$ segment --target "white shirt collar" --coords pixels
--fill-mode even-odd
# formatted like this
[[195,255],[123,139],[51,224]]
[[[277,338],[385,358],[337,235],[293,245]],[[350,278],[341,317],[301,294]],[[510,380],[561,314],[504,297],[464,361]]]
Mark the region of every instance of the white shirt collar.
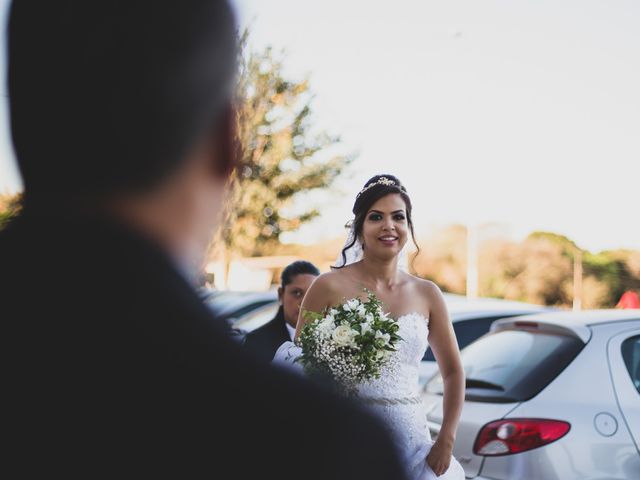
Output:
[[285,321],[285,325],[288,331],[291,341],[294,341],[296,329],[292,327],[287,323]]

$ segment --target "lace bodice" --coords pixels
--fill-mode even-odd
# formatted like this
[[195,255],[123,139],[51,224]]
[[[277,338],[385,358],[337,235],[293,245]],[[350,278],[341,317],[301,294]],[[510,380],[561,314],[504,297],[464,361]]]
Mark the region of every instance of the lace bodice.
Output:
[[389,363],[384,366],[380,378],[363,384],[357,389],[360,397],[372,399],[399,399],[416,398],[419,394],[419,366],[428,345],[428,319],[418,313],[409,313],[398,318],[399,329],[398,333],[402,339],[398,344],[397,351],[391,354]]

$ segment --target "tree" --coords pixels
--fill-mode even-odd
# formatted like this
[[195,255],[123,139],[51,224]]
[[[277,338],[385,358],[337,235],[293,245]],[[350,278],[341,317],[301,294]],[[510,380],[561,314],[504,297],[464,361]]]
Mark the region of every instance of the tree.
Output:
[[301,208],[299,201],[295,212],[290,208],[300,193],[330,187],[334,180],[351,161],[352,157],[334,154],[341,140],[324,132],[315,132],[312,127],[312,100],[308,80],[292,81],[284,77],[282,55],[276,55],[269,47],[260,52],[249,51],[247,47],[248,34],[246,30],[240,40],[241,46],[238,97],[238,123],[239,139],[243,150],[241,163],[232,181],[232,188],[224,227],[221,231],[227,268],[232,256],[253,256],[269,254],[278,246],[281,233],[295,230],[320,214],[314,207]]
[[566,254],[562,244],[546,235],[534,235],[519,243],[507,241],[496,242],[486,245],[481,253],[480,277],[481,281],[480,290],[483,295],[547,305],[566,306],[571,304],[572,268],[572,261]]
[[625,291],[632,290],[630,291],[640,290],[640,252],[627,250],[617,250],[613,251],[607,251],[596,254],[589,254],[585,256],[585,273],[593,277],[606,286],[606,293],[600,297],[599,307],[607,307],[612,308],[617,302]]

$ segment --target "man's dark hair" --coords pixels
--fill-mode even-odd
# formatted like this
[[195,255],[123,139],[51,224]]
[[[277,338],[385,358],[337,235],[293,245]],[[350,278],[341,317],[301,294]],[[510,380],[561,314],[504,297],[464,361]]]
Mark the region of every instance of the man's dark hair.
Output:
[[320,273],[317,267],[311,263],[307,261],[299,260],[301,261],[296,261],[288,265],[283,271],[281,275],[281,283],[282,287],[289,285],[293,280],[295,276],[302,274],[310,274],[318,277]]
[[99,199],[116,193],[141,191],[155,185],[176,170],[195,141],[224,116],[233,94],[237,58],[235,18],[227,0],[183,0],[171,2],[154,2],[138,0],[14,0],[11,8],[8,32],[8,84],[13,142],[24,183],[27,203],[35,197],[67,196]]

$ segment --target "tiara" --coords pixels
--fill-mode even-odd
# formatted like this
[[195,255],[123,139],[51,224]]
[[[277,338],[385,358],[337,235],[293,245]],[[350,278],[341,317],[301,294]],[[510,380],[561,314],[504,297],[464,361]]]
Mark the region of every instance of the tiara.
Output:
[[400,185],[399,185],[394,181],[386,177],[381,177],[375,182],[371,183],[367,185],[358,193],[357,197],[361,196],[364,193],[371,188],[377,185],[392,186],[399,186],[397,187],[404,191],[404,187]]

